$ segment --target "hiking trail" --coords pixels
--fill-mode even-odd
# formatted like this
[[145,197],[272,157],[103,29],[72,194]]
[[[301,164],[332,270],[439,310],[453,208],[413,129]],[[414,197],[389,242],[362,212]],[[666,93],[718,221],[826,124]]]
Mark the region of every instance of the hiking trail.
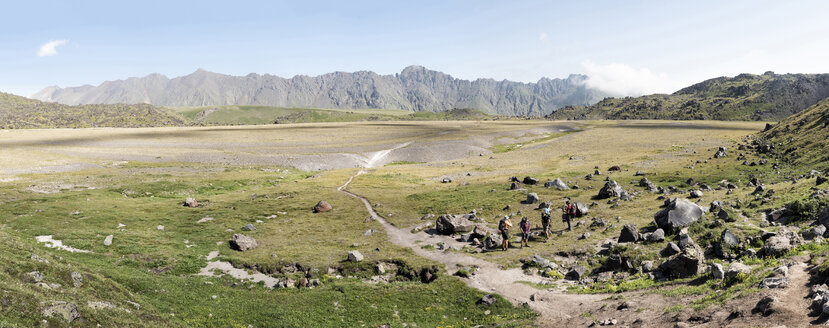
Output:
[[[594,308],[587,303],[597,303],[603,297],[595,295],[579,295],[539,289],[518,282],[521,281],[537,283],[545,280],[540,277],[528,275],[518,268],[504,270],[491,262],[464,254],[454,252],[432,251],[421,248],[416,242],[420,236],[398,228],[389,223],[374,210],[367,198],[346,189],[356,176],[367,173],[367,169],[372,167],[393,151],[409,145],[413,142],[407,142],[396,147],[374,153],[365,166],[352,176],[341,186],[336,189],[362,201],[373,219],[381,224],[386,231],[390,242],[401,247],[411,248],[415,254],[443,264],[451,275],[460,266],[474,266],[478,268],[469,278],[462,278],[469,286],[488,293],[498,293],[516,306],[526,302],[531,308],[540,314],[538,320],[539,324],[544,325],[556,326],[555,323],[565,321],[584,312],[585,307]],[[437,236],[448,244],[458,243],[453,238],[446,236]],[[535,295],[535,301],[530,300],[531,295]]]

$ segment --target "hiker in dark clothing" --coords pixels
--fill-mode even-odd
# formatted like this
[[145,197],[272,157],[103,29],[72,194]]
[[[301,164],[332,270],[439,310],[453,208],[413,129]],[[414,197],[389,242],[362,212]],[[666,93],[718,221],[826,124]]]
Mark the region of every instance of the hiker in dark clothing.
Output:
[[500,220],[498,228],[501,234],[502,240],[502,250],[507,251],[509,244],[509,230],[512,226],[509,216],[504,216],[504,218]]
[[549,238],[549,233],[551,229],[551,213],[552,211],[550,205],[546,205],[548,206],[542,209],[541,217],[541,221],[544,235],[546,242]]
[[530,247],[528,243],[530,232],[530,222],[528,217],[523,217],[519,225],[522,232],[521,248],[525,247],[523,246]]
[[577,208],[575,204],[570,202],[570,200],[567,200],[563,208],[562,209],[563,212],[562,221],[567,223],[567,230],[570,231],[572,230],[571,225],[571,219],[575,217],[576,215]]

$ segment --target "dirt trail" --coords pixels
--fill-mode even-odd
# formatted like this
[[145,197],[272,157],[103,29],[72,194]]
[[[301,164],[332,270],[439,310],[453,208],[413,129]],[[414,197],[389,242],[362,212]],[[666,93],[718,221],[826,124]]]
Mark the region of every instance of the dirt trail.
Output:
[[[361,200],[373,219],[380,223],[385,229],[390,241],[396,245],[410,248],[418,255],[444,264],[450,273],[454,272],[459,266],[478,266],[476,273],[469,278],[464,279],[469,286],[485,292],[499,294],[517,305],[526,302],[534,310],[540,313],[538,325],[554,327],[559,325],[555,323],[566,321],[584,312],[586,308],[592,308],[603,298],[595,295],[577,295],[538,289],[518,282],[518,281],[541,282],[541,277],[528,275],[518,268],[505,270],[501,269],[495,264],[478,258],[455,252],[431,251],[422,248],[416,242],[421,236],[397,228],[389,223],[375,211],[367,199],[346,189],[356,176],[366,173],[371,166],[367,165],[336,190]],[[403,148],[411,144],[411,142],[376,153],[367,164],[377,163],[385,156],[395,150]],[[530,301],[531,295],[535,295],[536,301]],[[450,241],[455,241],[448,237],[442,237]]]

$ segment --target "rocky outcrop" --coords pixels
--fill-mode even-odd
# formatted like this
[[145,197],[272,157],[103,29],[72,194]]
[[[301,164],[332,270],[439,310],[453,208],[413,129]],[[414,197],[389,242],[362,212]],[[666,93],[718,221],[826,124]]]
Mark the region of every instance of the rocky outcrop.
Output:
[[445,214],[438,217],[435,224],[436,230],[439,234],[446,235],[451,235],[457,233],[470,232],[476,225],[465,216]]
[[667,200],[664,208],[655,214],[654,219],[658,226],[668,232],[672,232],[676,231],[680,228],[687,226],[700,219],[704,212],[704,208],[685,199],[677,198],[673,199]]

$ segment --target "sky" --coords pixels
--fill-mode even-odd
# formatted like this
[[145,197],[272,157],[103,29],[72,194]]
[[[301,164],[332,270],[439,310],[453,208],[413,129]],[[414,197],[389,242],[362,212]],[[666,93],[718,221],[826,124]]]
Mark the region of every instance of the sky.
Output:
[[543,77],[564,78],[571,74],[588,74],[588,85],[619,95],[667,93],[709,78],[747,73],[829,73],[829,1],[538,1],[534,0],[488,1],[258,1],[27,1],[6,2],[0,28],[0,91],[28,96],[48,86],[76,86],[159,73],[174,78],[200,69],[232,75],[269,74],[285,77],[322,74],[330,72],[368,70],[391,75],[410,65],[419,65],[465,79],[490,78],[534,83]]

